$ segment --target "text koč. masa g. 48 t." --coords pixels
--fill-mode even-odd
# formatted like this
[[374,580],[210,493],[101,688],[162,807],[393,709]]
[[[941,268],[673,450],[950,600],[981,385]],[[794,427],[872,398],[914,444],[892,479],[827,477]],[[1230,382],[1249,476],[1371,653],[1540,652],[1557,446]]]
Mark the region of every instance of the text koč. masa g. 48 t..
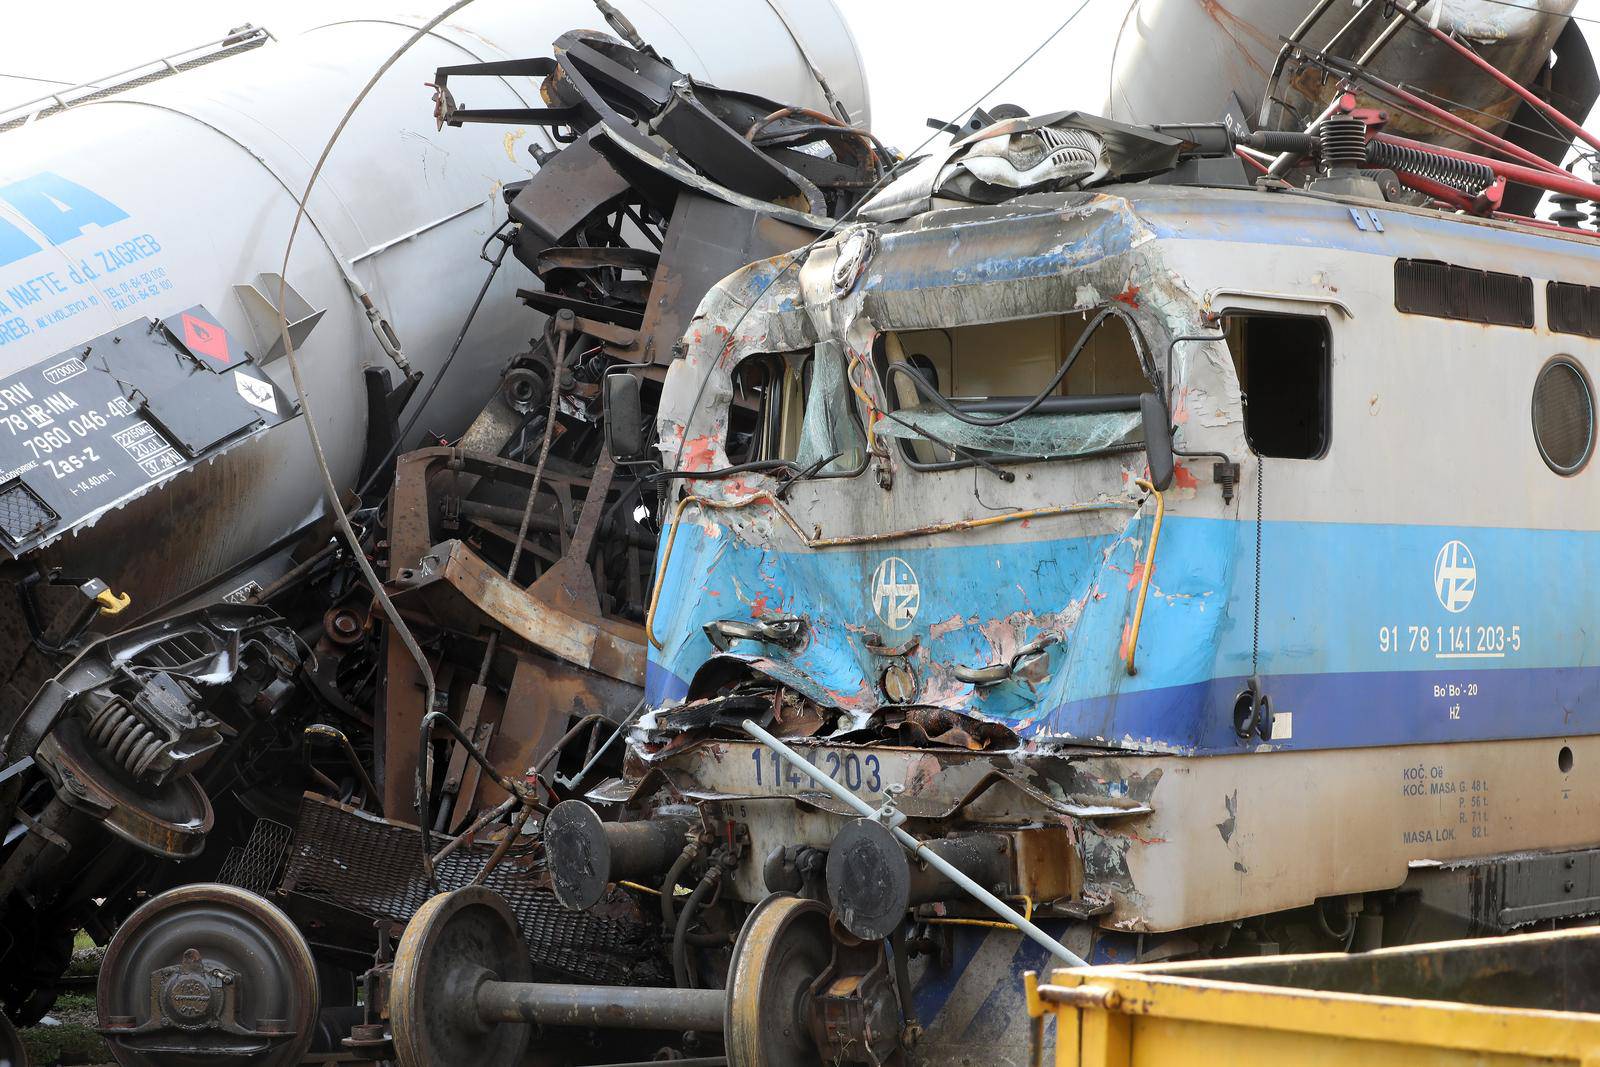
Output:
[[[1592,442],[1598,251],[1591,239],[1389,201],[1369,172],[1339,174],[1334,136],[1371,136],[1355,114],[1320,143],[1322,177],[1303,189],[1224,182],[1218,130],[1175,136],[1074,115],[1004,123],[908,176],[793,270],[767,260],[725,279],[702,304],[659,405],[659,452],[673,473],[650,621],[649,711],[632,735],[631,776],[591,795],[598,806],[691,831],[722,902],[768,900],[746,924],[730,977],[730,1049],[739,1012],[777,1010],[754,976],[752,938],[801,945],[799,900],[827,900],[835,936],[813,951],[833,969],[811,986],[809,1047],[855,1059],[907,1047],[910,1024],[928,1055],[1018,1053],[1018,988],[1002,976],[1041,963],[1045,951],[1022,939],[817,786],[823,776],[906,815],[903,827],[1094,961],[1363,945],[1508,929],[1594,911],[1596,703],[1593,636],[1584,623],[1600,518],[1585,493]],[[584,903],[585,877],[658,881],[673,854],[557,809],[546,829],[558,895]],[[1166,178],[969,204],[1033,142],[1081,144],[1102,174]],[[897,963],[912,991],[893,1036],[871,1014]],[[806,755],[815,775],[797,771],[740,727],[753,719]],[[888,937],[887,957],[845,947]],[[680,966],[694,973],[695,944],[679,944]],[[1181,179],[1216,163],[1204,185]]]

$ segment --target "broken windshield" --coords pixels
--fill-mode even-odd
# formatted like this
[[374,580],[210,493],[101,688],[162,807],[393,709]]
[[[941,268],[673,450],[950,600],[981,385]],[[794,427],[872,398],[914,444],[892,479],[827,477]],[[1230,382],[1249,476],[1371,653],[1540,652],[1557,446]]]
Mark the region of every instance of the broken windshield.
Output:
[[917,465],[944,466],[963,461],[949,446],[996,458],[1033,460],[1076,457],[1141,446],[1143,438],[1137,396],[1150,389],[1136,342],[1122,314],[1104,308],[1094,312],[940,329],[886,333],[879,355],[896,411],[875,421],[874,432],[900,442],[908,458]]
[[851,474],[864,468],[865,438],[845,374],[845,363],[839,344],[824,341],[808,351],[754,354],[739,364],[734,375],[734,396],[730,416],[728,456],[736,464],[769,462],[782,463],[804,471],[818,464],[818,475]]
[[[1142,443],[1141,420],[1137,410],[1086,414],[1030,415],[999,427],[972,426],[945,412],[922,407],[898,411],[899,417],[912,428],[884,419],[875,424],[880,436],[906,441],[927,439],[915,431],[922,430],[955,446],[1000,456],[1036,459],[1061,458],[1105,451],[1120,446]],[[935,453],[942,450],[934,444]]]

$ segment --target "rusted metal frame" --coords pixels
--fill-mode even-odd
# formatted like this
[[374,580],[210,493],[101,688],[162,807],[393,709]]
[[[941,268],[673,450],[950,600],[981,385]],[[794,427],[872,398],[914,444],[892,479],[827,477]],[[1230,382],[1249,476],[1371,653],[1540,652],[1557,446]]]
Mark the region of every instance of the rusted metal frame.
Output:
[[1146,479],[1138,479],[1135,484],[1152,496],[1156,503],[1156,511],[1143,565],[1139,591],[1129,635],[1126,657],[1126,671],[1129,676],[1137,674],[1136,659],[1137,645],[1141,627],[1145,604],[1151,582],[1155,556],[1164,517],[1164,496]]
[[566,610],[597,619],[602,617],[598,585],[588,561],[601,520],[607,508],[607,500],[616,467],[608,451],[602,451],[600,460],[594,468],[577,521],[557,563],[543,574],[529,588],[530,594]]
[[[531,482],[534,468],[504,458],[446,447],[436,447],[409,452],[401,461],[405,468],[398,468],[391,515],[407,515],[406,537],[401,538],[397,530],[391,530],[391,558],[400,557],[402,569],[414,569],[433,546],[431,499],[435,476],[447,470],[454,474],[454,496],[463,500],[481,480],[508,481],[507,475],[526,475]],[[561,514],[551,532],[557,532],[565,545],[566,535],[560,524],[571,525],[571,486],[588,481],[569,473],[546,469],[544,483],[555,498]],[[511,539],[513,531],[506,530],[505,537]],[[420,473],[413,474],[411,468],[420,468]],[[412,515],[421,521],[412,523]]]
[[[474,761],[465,761],[465,750],[460,750],[464,762],[461,783],[454,802],[454,808],[447,828],[457,831],[473,811],[482,776],[481,767]],[[504,709],[502,705],[499,715],[479,722],[472,735],[478,748],[493,755],[493,744],[503,720]]]
[[[411,783],[415,773],[414,731],[427,712],[421,676],[408,651],[386,631],[384,637],[385,669],[382,676],[382,711],[375,724],[376,764],[377,779],[382,791],[382,810],[394,818],[413,810]],[[397,460],[394,483],[389,504],[389,582],[413,572],[432,545],[426,480],[435,453],[449,450],[433,449],[404,455]]]
[[500,573],[460,541],[438,545],[436,570],[419,589],[443,583],[455,589],[478,611],[530,645],[576,665],[636,685],[642,685],[645,655],[643,646],[626,635],[638,628],[600,618],[584,618],[581,614],[547,603]]
[[[643,684],[643,647],[602,625],[603,618],[584,619],[544,606],[459,544],[457,552],[449,552],[439,577],[455,587],[480,611],[515,635],[559,657],[635,685]],[[391,581],[413,575],[433,547],[428,489],[436,474],[447,469],[457,476],[504,478],[508,475],[533,477],[534,469],[512,461],[443,447],[416,451],[400,458],[391,505]],[[422,708],[404,661],[404,650],[391,649],[386,680],[382,775],[384,811],[404,811],[415,793],[405,788],[416,772],[407,723],[418,724],[429,709]],[[604,512],[604,485],[598,494],[592,481],[585,503],[594,500],[594,509],[585,508],[575,537],[567,536],[568,522],[556,520],[569,557],[578,545],[586,556]],[[452,765],[461,764],[460,819],[468,815],[480,775],[463,748],[452,757]],[[546,484],[566,517],[571,515],[571,487],[578,480],[564,474],[547,472]],[[465,732],[474,744],[486,749],[494,737],[494,724],[478,722]]]
[[674,510],[666,544],[657,567],[656,577],[646,615],[645,634],[650,643],[660,650],[665,645],[655,634],[654,621],[660,595],[684,512],[692,505],[713,510],[733,510],[761,503],[771,506],[806,547],[811,549],[869,544],[921,536],[963,531],[1036,518],[1105,510],[1128,510],[1138,507],[1133,501],[1086,502],[1021,510],[971,519],[935,523],[909,529],[833,537],[820,537],[820,526],[816,535],[808,535],[799,525],[782,502],[770,491],[763,489],[745,498],[730,501],[714,499],[692,494],[680,498]]
[[[463,512],[463,517],[469,520],[472,525],[510,545],[515,545],[517,541],[516,531],[510,527],[475,512]],[[521,542],[525,551],[553,566],[560,560],[562,554],[524,537]],[[547,526],[543,523],[535,523],[534,527],[542,532],[558,533],[557,524],[558,520],[550,519]]]
[[[463,778],[469,754],[464,746],[456,746],[451,753],[447,766],[443,789],[444,795],[441,802],[441,815],[447,823],[451,814],[456,814],[457,802],[462,793]],[[480,679],[469,687],[460,722],[463,733],[481,750],[487,749],[479,735],[479,721],[487,691],[485,680],[480,673]],[[485,654],[484,668],[488,667],[494,653],[495,635],[491,635],[490,642]]]
[[[421,677],[407,650],[385,633],[385,668],[382,684],[382,712],[375,725],[378,780],[382,790],[382,810],[397,818],[404,812],[414,812],[412,783],[416,773],[415,733],[424,716],[435,709],[424,707]],[[389,508],[389,581],[393,583],[413,575],[432,546],[428,485],[433,472],[455,452],[447,448],[430,448],[409,453],[398,458]],[[413,621],[432,622],[409,615]]]
[[[523,809],[518,826],[525,822],[527,813],[544,809],[537,799],[537,788],[498,771],[487,757],[445,711],[432,711],[423,717],[419,729],[416,761],[417,771],[414,783],[413,805],[418,814],[418,829],[421,839],[424,874],[431,886],[435,882],[431,838],[429,793],[432,759],[431,744],[434,726],[441,726],[452,735],[462,748],[505,792],[518,799]],[[497,847],[496,854],[503,856],[503,850]]]
[[[546,772],[571,740],[598,722],[614,722],[608,716],[593,714],[581,715],[569,728],[570,719],[579,709],[619,705],[618,695],[605,692],[604,685],[587,673],[540,656],[519,656],[507,696],[507,708],[489,755],[497,765],[530,770],[546,788],[553,779]],[[481,788],[475,804],[485,806],[493,796]]]

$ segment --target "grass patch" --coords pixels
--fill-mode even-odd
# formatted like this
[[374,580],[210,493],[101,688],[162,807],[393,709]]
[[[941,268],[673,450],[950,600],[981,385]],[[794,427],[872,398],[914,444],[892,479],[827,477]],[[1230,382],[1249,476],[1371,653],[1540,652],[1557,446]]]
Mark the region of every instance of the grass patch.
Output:
[[[99,1064],[111,1061],[112,1057],[105,1041],[93,1030],[97,1020],[95,995],[91,992],[61,992],[48,1013],[61,1025],[32,1027],[21,1030],[21,1037],[34,1067],[53,1067],[57,1065]],[[97,974],[103,953],[86,933],[80,931],[75,935],[73,959],[68,971],[69,975],[87,976]]]
[[52,1027],[31,1027],[20,1032],[33,1067],[49,1067],[56,1064],[89,1064],[110,1062],[113,1057],[104,1041],[89,1025],[71,1023]]

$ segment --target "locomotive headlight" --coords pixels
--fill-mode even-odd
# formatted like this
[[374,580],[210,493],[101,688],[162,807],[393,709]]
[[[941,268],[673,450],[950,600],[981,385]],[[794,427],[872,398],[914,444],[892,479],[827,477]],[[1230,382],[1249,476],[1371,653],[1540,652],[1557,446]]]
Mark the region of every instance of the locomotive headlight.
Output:
[[1028,171],[1043,160],[1047,150],[1043,138],[1036,132],[1026,132],[1010,135],[1005,152],[1010,163],[1019,171]]

